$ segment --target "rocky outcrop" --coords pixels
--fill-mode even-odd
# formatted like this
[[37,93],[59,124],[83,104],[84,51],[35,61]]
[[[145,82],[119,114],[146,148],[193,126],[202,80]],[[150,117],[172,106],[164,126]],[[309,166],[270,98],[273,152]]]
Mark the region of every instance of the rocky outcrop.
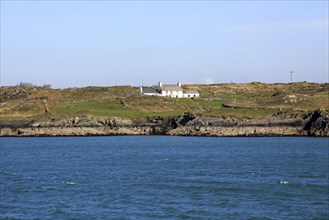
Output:
[[111,135],[145,135],[152,134],[150,127],[135,127],[129,128],[123,127],[115,129],[111,129],[110,127],[40,127],[34,128],[28,127],[26,128],[18,128],[14,129],[10,128],[1,128],[1,136],[88,136]]
[[329,115],[325,114],[326,113],[319,111],[321,110],[316,110],[305,117],[306,119],[305,124],[303,129],[308,135],[313,136],[329,136],[328,134],[329,130]]
[[260,119],[250,119],[222,118],[199,116],[187,113],[176,117],[165,118],[161,117],[156,117],[136,120],[117,118],[98,118],[76,117],[68,119],[55,119],[51,118],[28,122],[24,121],[20,122],[2,122],[0,125],[1,129],[0,136],[78,136],[101,135],[170,135],[193,136],[322,136],[329,137],[329,117],[327,113],[318,110],[307,114],[287,114],[280,112],[274,115]]
[[24,89],[20,87],[12,87],[4,89],[0,92],[0,100],[3,101],[12,100],[16,99],[25,98],[29,96],[29,93]]
[[196,119],[188,121],[184,126],[179,126],[175,129],[170,130],[167,134],[174,135],[193,135],[200,136],[198,135],[207,136],[301,136],[305,135],[303,128],[305,123],[303,119],[294,115],[289,116],[281,114],[277,114],[263,119],[247,119],[225,118],[199,117],[194,118]]

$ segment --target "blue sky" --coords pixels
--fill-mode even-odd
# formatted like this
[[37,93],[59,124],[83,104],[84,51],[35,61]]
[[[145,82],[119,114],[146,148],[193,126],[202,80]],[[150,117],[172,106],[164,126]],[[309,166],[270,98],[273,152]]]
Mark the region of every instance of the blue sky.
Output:
[[50,84],[56,88],[88,86],[139,85],[144,77],[144,85],[152,85],[158,82],[173,83],[180,81],[184,83],[242,83],[256,81],[269,83],[278,82],[288,82],[290,78],[290,69],[294,71],[294,81],[328,82],[328,1],[122,1],[1,1],[1,85],[14,85],[20,82],[28,82],[39,85]]

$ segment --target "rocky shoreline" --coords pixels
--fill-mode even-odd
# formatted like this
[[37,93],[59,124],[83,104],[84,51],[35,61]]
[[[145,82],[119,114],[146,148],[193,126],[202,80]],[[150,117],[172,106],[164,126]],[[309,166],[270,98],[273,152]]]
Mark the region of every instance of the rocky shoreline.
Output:
[[50,118],[33,121],[28,121],[0,122],[0,136],[3,137],[54,136],[100,136],[123,135],[162,135],[185,136],[306,136],[329,137],[329,117],[328,113],[318,110],[307,114],[287,114],[280,112],[274,115],[261,119],[251,119],[221,118],[200,116],[187,113],[181,116],[164,118],[158,117],[134,120],[118,118],[110,118],[112,119],[100,118],[76,117],[68,119],[58,119]]

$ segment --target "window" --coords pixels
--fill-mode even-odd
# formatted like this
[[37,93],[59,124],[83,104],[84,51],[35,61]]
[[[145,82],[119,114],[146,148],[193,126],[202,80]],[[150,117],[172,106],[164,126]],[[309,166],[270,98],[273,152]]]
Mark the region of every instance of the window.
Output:
[[190,95],[188,95],[188,98],[190,98]]

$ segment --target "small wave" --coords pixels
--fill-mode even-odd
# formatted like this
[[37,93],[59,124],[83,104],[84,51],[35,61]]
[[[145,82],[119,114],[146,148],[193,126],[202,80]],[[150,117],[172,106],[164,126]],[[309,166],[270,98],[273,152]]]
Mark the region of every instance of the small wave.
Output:
[[78,183],[67,181],[65,181],[61,183],[64,183],[62,184],[71,185],[76,185]]
[[289,182],[284,180],[282,180],[278,183],[283,184],[289,184]]
[[1,171],[0,171],[0,174],[13,176],[20,177],[23,175],[21,174],[13,172]]

